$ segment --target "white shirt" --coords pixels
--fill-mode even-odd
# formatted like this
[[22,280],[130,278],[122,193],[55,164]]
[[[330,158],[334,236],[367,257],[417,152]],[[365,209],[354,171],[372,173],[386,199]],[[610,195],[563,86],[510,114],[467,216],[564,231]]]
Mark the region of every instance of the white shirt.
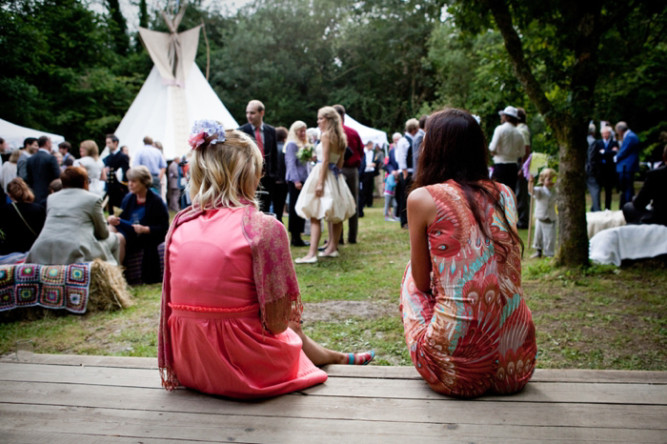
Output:
[[408,151],[410,147],[410,143],[404,135],[399,141],[396,146],[395,151],[395,158],[398,165],[399,170],[407,170],[408,172],[412,172],[414,168],[407,168],[407,157]]
[[545,186],[535,186],[534,188],[533,195],[535,199],[535,218],[539,220],[548,219],[554,222],[557,220],[556,209],[556,203],[557,195],[555,187],[548,188]]
[[517,163],[518,159],[523,157],[525,153],[524,139],[521,133],[515,126],[508,122],[507,121],[495,128],[491,143],[489,145],[489,150],[494,153],[493,158],[494,163],[498,164],[507,163]]
[[375,168],[372,164],[374,161],[374,150],[372,149],[368,150],[367,148],[364,148],[364,152],[366,165],[364,171],[367,172],[374,172]]

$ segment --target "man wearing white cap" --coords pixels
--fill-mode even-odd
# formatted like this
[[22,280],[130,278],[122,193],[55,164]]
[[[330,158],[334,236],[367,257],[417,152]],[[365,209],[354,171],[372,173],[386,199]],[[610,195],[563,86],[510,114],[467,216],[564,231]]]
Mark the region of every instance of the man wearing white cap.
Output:
[[501,123],[495,130],[489,148],[490,152],[493,156],[494,164],[492,178],[501,183],[505,184],[515,191],[518,172],[518,160],[523,157],[525,150],[525,145],[523,136],[516,126],[519,120],[517,107],[507,106],[504,110],[499,112]]

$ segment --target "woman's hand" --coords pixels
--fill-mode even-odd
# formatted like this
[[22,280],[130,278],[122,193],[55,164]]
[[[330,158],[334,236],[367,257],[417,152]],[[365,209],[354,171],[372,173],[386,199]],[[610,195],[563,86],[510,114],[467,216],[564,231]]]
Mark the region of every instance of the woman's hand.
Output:
[[139,224],[133,224],[132,226],[137,234],[148,234],[150,233],[150,229],[148,226],[144,226]]
[[316,186],[315,191],[315,195],[318,197],[322,197],[324,193],[324,188],[323,183],[318,183]]
[[302,182],[295,182],[294,184],[296,189],[301,191],[303,184]]
[[108,225],[117,226],[120,224],[120,220],[117,216],[111,215],[113,216],[109,216],[107,222],[110,224]]

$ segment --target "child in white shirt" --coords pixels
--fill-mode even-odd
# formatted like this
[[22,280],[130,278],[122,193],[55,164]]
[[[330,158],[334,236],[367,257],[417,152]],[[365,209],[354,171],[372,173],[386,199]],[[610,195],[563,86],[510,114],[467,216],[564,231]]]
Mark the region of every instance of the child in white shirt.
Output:
[[536,251],[531,257],[535,258],[544,256],[549,257],[554,257],[556,237],[556,223],[557,219],[556,210],[556,203],[557,193],[555,187],[556,172],[550,168],[544,168],[539,175],[539,179],[538,186],[534,186],[534,178],[531,176],[529,180],[529,192],[535,199],[535,233],[533,243],[533,247]]

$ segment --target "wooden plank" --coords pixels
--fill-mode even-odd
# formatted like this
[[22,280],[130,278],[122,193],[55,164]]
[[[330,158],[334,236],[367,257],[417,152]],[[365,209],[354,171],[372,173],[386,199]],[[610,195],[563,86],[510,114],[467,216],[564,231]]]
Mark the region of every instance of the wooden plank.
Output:
[[444,423],[440,424],[357,420],[353,419],[311,419],[205,414],[175,413],[63,407],[59,406],[24,405],[0,406],[0,432],[4,442],[65,442],[63,438],[68,437],[74,442],[113,442],[181,440],[204,442],[245,442],[249,443],[282,442],[306,442],[331,443],[348,442],[383,443],[404,442],[418,438],[420,442],[468,442],[478,440],[484,442],[543,442],[551,440],[585,442],[664,442],[664,432],[653,430],[517,426]]
[[667,406],[646,405],[583,404],[518,402],[512,403],[480,400],[468,401],[454,400],[447,398],[431,400],[310,396],[297,393],[261,401],[247,402],[232,401],[185,390],[169,393],[161,389],[44,383],[15,382],[6,386],[0,393],[0,403],[50,405],[170,412],[223,414],[228,415],[246,415],[289,418],[334,419],[354,418],[358,420],[400,422],[551,426],[667,430]]
[[[478,399],[502,402],[566,402],[589,403],[646,404],[663,405],[667,403],[667,385],[596,383],[549,383],[531,382],[522,393],[510,396],[486,396]],[[113,368],[99,367],[66,367],[50,365],[0,363],[0,380],[7,382],[47,382],[89,385],[161,388],[159,375],[156,369]],[[331,376],[326,383],[304,390],[304,394],[324,396],[336,396],[382,398],[423,399],[451,399],[432,391],[423,380],[413,380],[366,378],[361,384],[359,379]]]
[[[4,444],[70,444],[74,443],[79,444],[91,443],[100,444],[137,444],[139,441],[136,437],[112,436],[103,436],[93,433],[87,434],[72,432],[39,431],[26,429],[7,431],[0,428],[0,435]],[[139,440],[143,444],[159,444],[167,442],[178,442],[183,440],[173,440],[166,438],[159,439],[143,437]],[[221,441],[199,441],[202,442],[223,442]]]
[[[607,370],[555,369],[537,369],[532,379],[533,382],[601,382],[667,384],[667,371],[641,371]],[[35,363],[85,366],[97,366],[131,368],[157,368],[157,358],[151,358],[77,355],[33,354],[27,363]],[[323,368],[332,376],[341,376],[359,378],[412,379],[422,379],[414,367],[410,366],[359,366],[331,365]],[[0,357],[0,362],[17,362],[14,353]]]
[[0,362],[17,363],[43,364],[76,366],[97,366],[127,368],[150,368],[157,369],[157,358],[133,357],[105,356],[93,355],[68,355],[46,354],[34,354],[30,355],[21,361],[17,360],[15,354],[8,354],[0,357]]

